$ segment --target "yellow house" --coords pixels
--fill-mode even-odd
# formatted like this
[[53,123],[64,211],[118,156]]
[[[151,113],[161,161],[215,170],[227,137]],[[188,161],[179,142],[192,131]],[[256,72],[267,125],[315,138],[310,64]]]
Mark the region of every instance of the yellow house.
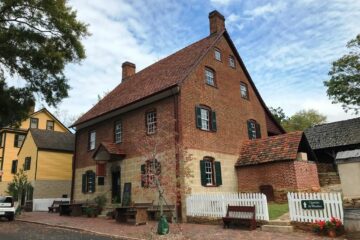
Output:
[[34,188],[33,197],[34,199],[41,198],[51,198],[70,197],[72,170],[72,162],[74,147],[74,134],[67,132],[60,132],[38,129],[30,129],[25,137],[24,142],[18,154],[18,159],[12,162],[12,172],[16,173],[21,166],[23,168]]
[[12,181],[14,174],[12,171],[14,160],[18,160],[18,154],[20,149],[23,144],[26,135],[29,129],[41,129],[50,131],[59,132],[70,133],[70,131],[55,117],[45,108],[44,108],[36,112],[31,112],[28,118],[21,122],[17,128],[11,126],[0,129],[0,195],[3,195],[7,189],[8,183]]

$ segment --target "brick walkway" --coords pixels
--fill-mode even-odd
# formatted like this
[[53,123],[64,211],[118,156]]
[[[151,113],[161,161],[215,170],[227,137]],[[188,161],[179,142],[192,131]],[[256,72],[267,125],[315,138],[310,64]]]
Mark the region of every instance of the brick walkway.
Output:
[[116,223],[115,220],[109,220],[102,218],[72,217],[59,216],[58,214],[53,214],[38,212],[29,213],[27,212],[18,217],[17,220],[21,220],[45,224],[58,227],[63,227],[77,229],[107,235],[139,239],[172,239],[217,240],[240,239],[252,239],[256,240],[283,239],[297,240],[310,239],[329,239],[319,237],[311,233],[299,232],[295,232],[290,234],[286,233],[277,233],[263,232],[258,229],[254,231],[249,231],[245,229],[223,229],[221,225],[189,224],[170,224],[170,234],[165,236],[158,236],[156,233],[157,222],[150,222],[146,225],[136,226],[125,224]]

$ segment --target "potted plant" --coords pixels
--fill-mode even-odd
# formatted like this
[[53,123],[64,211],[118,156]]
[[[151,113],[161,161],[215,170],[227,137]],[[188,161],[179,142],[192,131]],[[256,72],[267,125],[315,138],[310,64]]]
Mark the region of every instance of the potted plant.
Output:
[[95,217],[96,215],[95,210],[96,209],[90,206],[89,206],[85,208],[85,214],[89,217]]
[[329,220],[331,221],[318,220],[320,221],[315,221],[314,228],[313,226],[314,232],[315,232],[320,235],[328,235],[328,236],[333,238],[342,234],[343,234],[344,230],[344,227],[340,219],[338,219],[333,217]]
[[101,213],[107,202],[107,199],[105,195],[103,194],[101,195],[100,195],[96,197],[95,196],[94,202],[96,203],[97,211],[98,214],[102,214]]

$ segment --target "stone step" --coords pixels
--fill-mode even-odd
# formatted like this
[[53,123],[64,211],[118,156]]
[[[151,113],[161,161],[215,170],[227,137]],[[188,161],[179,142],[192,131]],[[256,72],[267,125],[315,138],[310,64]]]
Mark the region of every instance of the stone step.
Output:
[[291,225],[290,221],[284,220],[270,220],[267,225],[283,226],[291,226]]
[[263,225],[261,228],[262,231],[273,232],[290,233],[294,231],[294,227],[292,226],[287,226],[271,225]]

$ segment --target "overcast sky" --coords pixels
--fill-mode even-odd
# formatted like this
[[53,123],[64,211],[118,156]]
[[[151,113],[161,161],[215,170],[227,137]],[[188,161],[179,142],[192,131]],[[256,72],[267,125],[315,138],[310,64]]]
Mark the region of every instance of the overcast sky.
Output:
[[78,115],[87,111],[97,102],[97,96],[113,89],[121,80],[121,64],[125,61],[136,63],[137,71],[209,34],[208,13],[216,8],[226,17],[226,27],[257,87],[268,106],[283,108],[288,116],[299,110],[313,108],[328,116],[328,121],[333,121],[356,117],[344,112],[340,105],[333,105],[327,96],[323,81],[327,80],[331,62],[343,55],[347,51],[345,44],[360,32],[360,0],[309,0],[287,1],[235,0],[188,0],[184,1],[174,0],[129,1],[121,0],[72,0],[68,3],[77,10],[79,19],[89,24],[89,29],[92,35],[83,41],[88,57],[79,65],[68,65],[66,71],[71,87],[70,96],[58,107],[69,115]]

